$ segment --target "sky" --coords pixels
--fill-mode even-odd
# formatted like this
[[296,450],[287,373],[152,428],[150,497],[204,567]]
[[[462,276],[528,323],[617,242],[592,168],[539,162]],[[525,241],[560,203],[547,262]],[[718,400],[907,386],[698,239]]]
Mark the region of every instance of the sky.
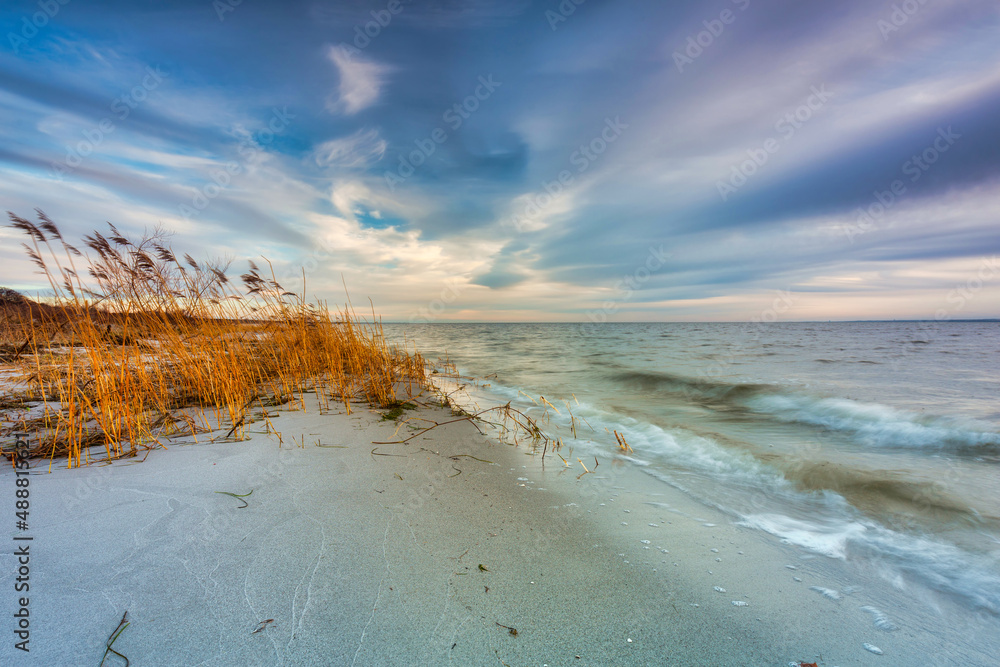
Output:
[[[178,1],[40,0],[2,3],[0,19],[0,199],[3,209],[30,218],[39,207],[73,240],[111,223],[135,237],[160,225],[177,251],[232,261],[234,275],[244,271],[248,259],[268,258],[285,286],[300,291],[303,266],[308,295],[331,303],[368,302],[387,321],[762,321],[1000,318],[1000,5],[994,0],[836,0],[716,0],[708,2],[566,0]],[[35,295],[44,285],[20,247],[20,232],[0,226],[0,283]]]

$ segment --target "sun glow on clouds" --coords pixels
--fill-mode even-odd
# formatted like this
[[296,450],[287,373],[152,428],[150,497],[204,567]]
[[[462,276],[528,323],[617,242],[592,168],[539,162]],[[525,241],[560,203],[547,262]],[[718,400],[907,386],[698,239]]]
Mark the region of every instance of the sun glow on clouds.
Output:
[[[681,73],[670,56],[713,16],[698,4],[641,0],[609,8],[584,5],[553,36],[527,2],[498,16],[490,3],[469,3],[462,13],[414,2],[364,47],[344,49],[373,15],[358,3],[335,3],[316,27],[315,13],[245,2],[224,26],[206,26],[194,9],[152,13],[142,3],[112,14],[97,0],[60,16],[61,30],[39,34],[19,57],[5,60],[0,105],[9,119],[0,130],[0,198],[20,215],[41,206],[74,238],[109,220],[134,235],[159,223],[177,233],[178,249],[198,255],[267,256],[284,272],[306,264],[310,293],[333,300],[344,276],[355,298],[371,296],[387,319],[579,320],[606,303],[619,304],[608,319],[748,319],[769,308],[778,293],[794,295],[781,319],[935,316],[935,309],[1000,251],[995,225],[1000,213],[1000,121],[992,111],[1000,94],[995,0],[928,4],[886,39],[875,24],[887,7],[860,0],[790,6],[777,0],[756,0]],[[951,125],[963,138],[871,221],[859,226],[856,212],[903,175],[900,166]],[[780,137],[780,147],[731,198],[721,201],[716,185],[770,137]],[[110,115],[115,124],[77,169],[58,181],[45,171]],[[165,79],[125,120],[111,114],[110,104],[161,64]],[[570,158],[618,114],[629,127],[580,173]],[[453,127],[442,115],[470,94],[470,82],[491,74],[504,84]],[[775,123],[804,103],[815,85],[833,94],[792,136],[780,136]],[[997,316],[1000,274],[948,316]],[[673,256],[637,290],[616,288],[653,246]],[[434,150],[394,192],[385,187],[384,174],[421,144]],[[240,152],[248,136],[259,139],[275,108],[286,109],[294,118],[246,160]],[[0,284],[32,285],[23,262],[5,262]],[[186,218],[177,209],[210,188],[207,207]],[[568,169],[574,181],[553,197],[544,189]],[[213,179],[235,161],[241,172],[221,186]],[[241,57],[220,62],[218,49],[236,46]],[[166,35],[192,34],[184,49]],[[114,26],[113,41],[92,25]],[[429,140],[435,128],[445,128],[445,141]],[[3,259],[13,253],[4,235]]]
[[482,266],[483,259],[495,251],[494,243],[477,239],[450,239],[438,241],[423,241],[418,230],[401,231],[391,227],[377,229],[364,227],[354,220],[338,216],[310,215],[308,219],[315,230],[314,235],[319,241],[314,251],[300,258],[309,271],[308,280],[315,290],[318,285],[323,292],[342,294],[341,274],[352,294],[360,292],[378,304],[378,311],[389,319],[407,319],[418,314],[418,309],[442,293],[469,295],[486,289],[469,284],[469,277]]

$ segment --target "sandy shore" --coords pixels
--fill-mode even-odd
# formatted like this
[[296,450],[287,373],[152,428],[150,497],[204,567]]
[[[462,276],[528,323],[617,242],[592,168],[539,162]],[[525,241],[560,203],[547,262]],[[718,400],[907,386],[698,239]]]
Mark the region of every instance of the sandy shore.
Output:
[[[393,438],[397,425],[371,410],[323,414],[307,404],[308,412],[280,412],[274,423],[284,443],[255,427],[251,439],[237,443],[181,443],[150,453],[146,460],[72,471],[36,465],[31,481],[31,520],[28,532],[14,532],[14,472],[6,467],[0,475],[10,525],[2,556],[7,627],[16,604],[14,534],[30,536],[30,654],[15,649],[10,629],[0,645],[0,665],[97,665],[107,639],[127,610],[130,624],[113,646],[134,665],[785,665],[802,660],[828,666],[875,665],[991,664],[969,647],[979,627],[942,629],[938,610],[889,632],[876,626],[871,606],[892,620],[893,596],[902,595],[886,583],[838,581],[835,566],[744,526],[621,461],[602,460],[594,473],[577,479],[581,466],[566,469],[560,459],[492,441],[467,422],[445,425],[402,445],[372,445]],[[452,417],[447,408],[427,407],[404,414],[442,421]],[[218,491],[244,494],[247,505]],[[113,654],[106,664],[125,664]]]

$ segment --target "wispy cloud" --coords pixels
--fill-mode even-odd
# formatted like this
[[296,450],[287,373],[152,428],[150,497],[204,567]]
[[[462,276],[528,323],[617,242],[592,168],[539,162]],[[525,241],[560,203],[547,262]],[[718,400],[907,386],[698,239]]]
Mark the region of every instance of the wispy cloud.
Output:
[[[956,0],[926,4],[887,34],[879,24],[893,8],[866,0],[812,3],[777,0],[725,1],[718,7],[657,1],[570,3],[576,10],[553,32],[544,12],[559,2],[464,0],[403,3],[391,18],[365,0],[299,6],[244,2],[231,22],[205,21],[206,5],[151,6],[92,0],[63,13],[17,54],[0,54],[0,200],[22,215],[39,205],[75,235],[110,220],[133,233],[161,223],[192,251],[239,258],[264,254],[284,271],[305,262],[311,292],[335,302],[343,275],[388,318],[406,319],[424,306],[438,319],[579,319],[617,296],[615,285],[636,271],[652,246],[674,256],[614,313],[620,319],[734,319],[761,311],[779,289],[803,294],[789,318],[934,317],[934,308],[981,260],[1000,253],[996,222],[1000,209],[1000,73],[999,12],[995,0]],[[34,279],[5,236],[0,244],[0,284],[25,285]],[[1000,291],[997,281],[986,283],[962,315],[996,315]],[[717,186],[737,168],[752,175],[724,201]],[[177,208],[207,191],[212,204],[189,219]],[[481,76],[504,82],[487,101],[475,95]],[[51,175],[51,164],[83,158],[61,181]],[[150,68],[163,67],[163,85],[139,89]],[[404,184],[391,191],[384,175],[413,167]],[[609,117],[629,126],[614,142],[605,132]],[[806,110],[814,87],[825,87],[832,97]],[[702,50],[679,72],[673,53]],[[941,131],[960,137],[944,151],[934,147]],[[716,20],[724,7],[738,18],[722,27]],[[0,9],[0,19],[22,20],[20,11]],[[881,211],[896,180],[904,184]],[[270,126],[278,110],[289,124]],[[859,223],[859,206],[875,217]]]
[[357,53],[353,53],[343,46],[336,45],[327,47],[327,57],[337,68],[340,78],[337,90],[327,99],[326,107],[331,113],[352,115],[375,104],[379,98],[386,75],[391,71],[391,67],[367,61]]
[[323,142],[314,148],[314,158],[317,165],[321,167],[335,167],[351,169],[370,167],[383,158],[387,147],[387,141],[381,138],[378,131],[373,129],[361,129],[347,136]]

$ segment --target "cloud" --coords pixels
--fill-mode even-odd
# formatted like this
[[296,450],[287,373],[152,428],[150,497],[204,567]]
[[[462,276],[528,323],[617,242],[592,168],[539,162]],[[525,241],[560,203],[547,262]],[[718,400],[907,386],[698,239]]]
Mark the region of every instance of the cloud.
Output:
[[359,56],[350,52],[347,48],[340,46],[328,46],[327,56],[340,72],[340,82],[337,91],[327,99],[326,108],[330,113],[352,115],[371,106],[377,101],[386,75],[392,69],[387,66],[361,60]]
[[517,272],[507,270],[495,265],[491,270],[486,273],[480,275],[474,276],[470,282],[473,285],[477,285],[493,289],[501,289],[518,284],[528,279],[527,275]]
[[[39,205],[76,234],[108,220],[134,231],[161,222],[192,250],[239,257],[261,253],[298,276],[297,262],[308,262],[309,288],[324,298],[342,290],[341,273],[387,317],[449,319],[574,319],[617,299],[617,319],[730,319],[758,315],[780,289],[804,294],[789,318],[933,316],[952,289],[1000,251],[996,222],[1000,209],[1000,122],[993,111],[1000,102],[996,0],[957,0],[924,6],[887,39],[877,25],[892,9],[863,0],[816,4],[779,0],[726,3],[737,17],[680,72],[673,57],[720,15],[696,3],[584,3],[555,31],[531,0],[439,0],[408,4],[374,35],[372,4],[366,0],[281,7],[274,3],[243,3],[236,22],[203,22],[204,8],[149,9],[140,3],[112,16],[102,1],[82,4],[31,42],[27,58],[0,53],[0,104],[6,121],[0,129],[0,200],[22,214]],[[779,147],[724,201],[718,187],[773,137]],[[652,247],[674,256],[625,299],[617,285],[643,267]],[[962,137],[917,175],[904,165],[926,152],[949,126]],[[124,118],[110,108],[158,65],[167,73],[162,86],[138,93]],[[0,237],[0,282],[33,285],[30,265],[2,262],[15,251]],[[906,192],[859,230],[857,208],[876,205],[896,178],[905,181]],[[1000,281],[992,281],[960,315],[996,312]],[[800,111],[815,87],[826,87],[833,97],[789,126],[785,118]],[[178,207],[218,187],[209,207],[186,219]],[[89,155],[61,181],[51,175],[50,167],[84,152]],[[275,109],[285,110],[297,120],[277,133],[265,125]],[[487,100],[475,95],[480,78],[491,76],[505,84]],[[404,185],[390,189],[385,173],[399,173],[408,159],[414,166]],[[617,117],[630,127],[611,143],[602,133]],[[374,38],[355,51],[357,27]],[[154,19],[160,30],[137,30]],[[178,47],[178,31],[193,37]]]
[[314,159],[319,167],[337,167],[350,169],[367,167],[381,160],[386,152],[387,142],[379,136],[379,131],[372,129],[361,129],[350,135],[321,143],[314,149]]
[[494,256],[492,266],[489,270],[472,277],[470,284],[486,287],[495,290],[507,288],[521,283],[529,279],[530,275],[519,267],[525,260],[529,261],[534,258],[531,255],[531,246],[523,240],[513,240],[504,245]]

